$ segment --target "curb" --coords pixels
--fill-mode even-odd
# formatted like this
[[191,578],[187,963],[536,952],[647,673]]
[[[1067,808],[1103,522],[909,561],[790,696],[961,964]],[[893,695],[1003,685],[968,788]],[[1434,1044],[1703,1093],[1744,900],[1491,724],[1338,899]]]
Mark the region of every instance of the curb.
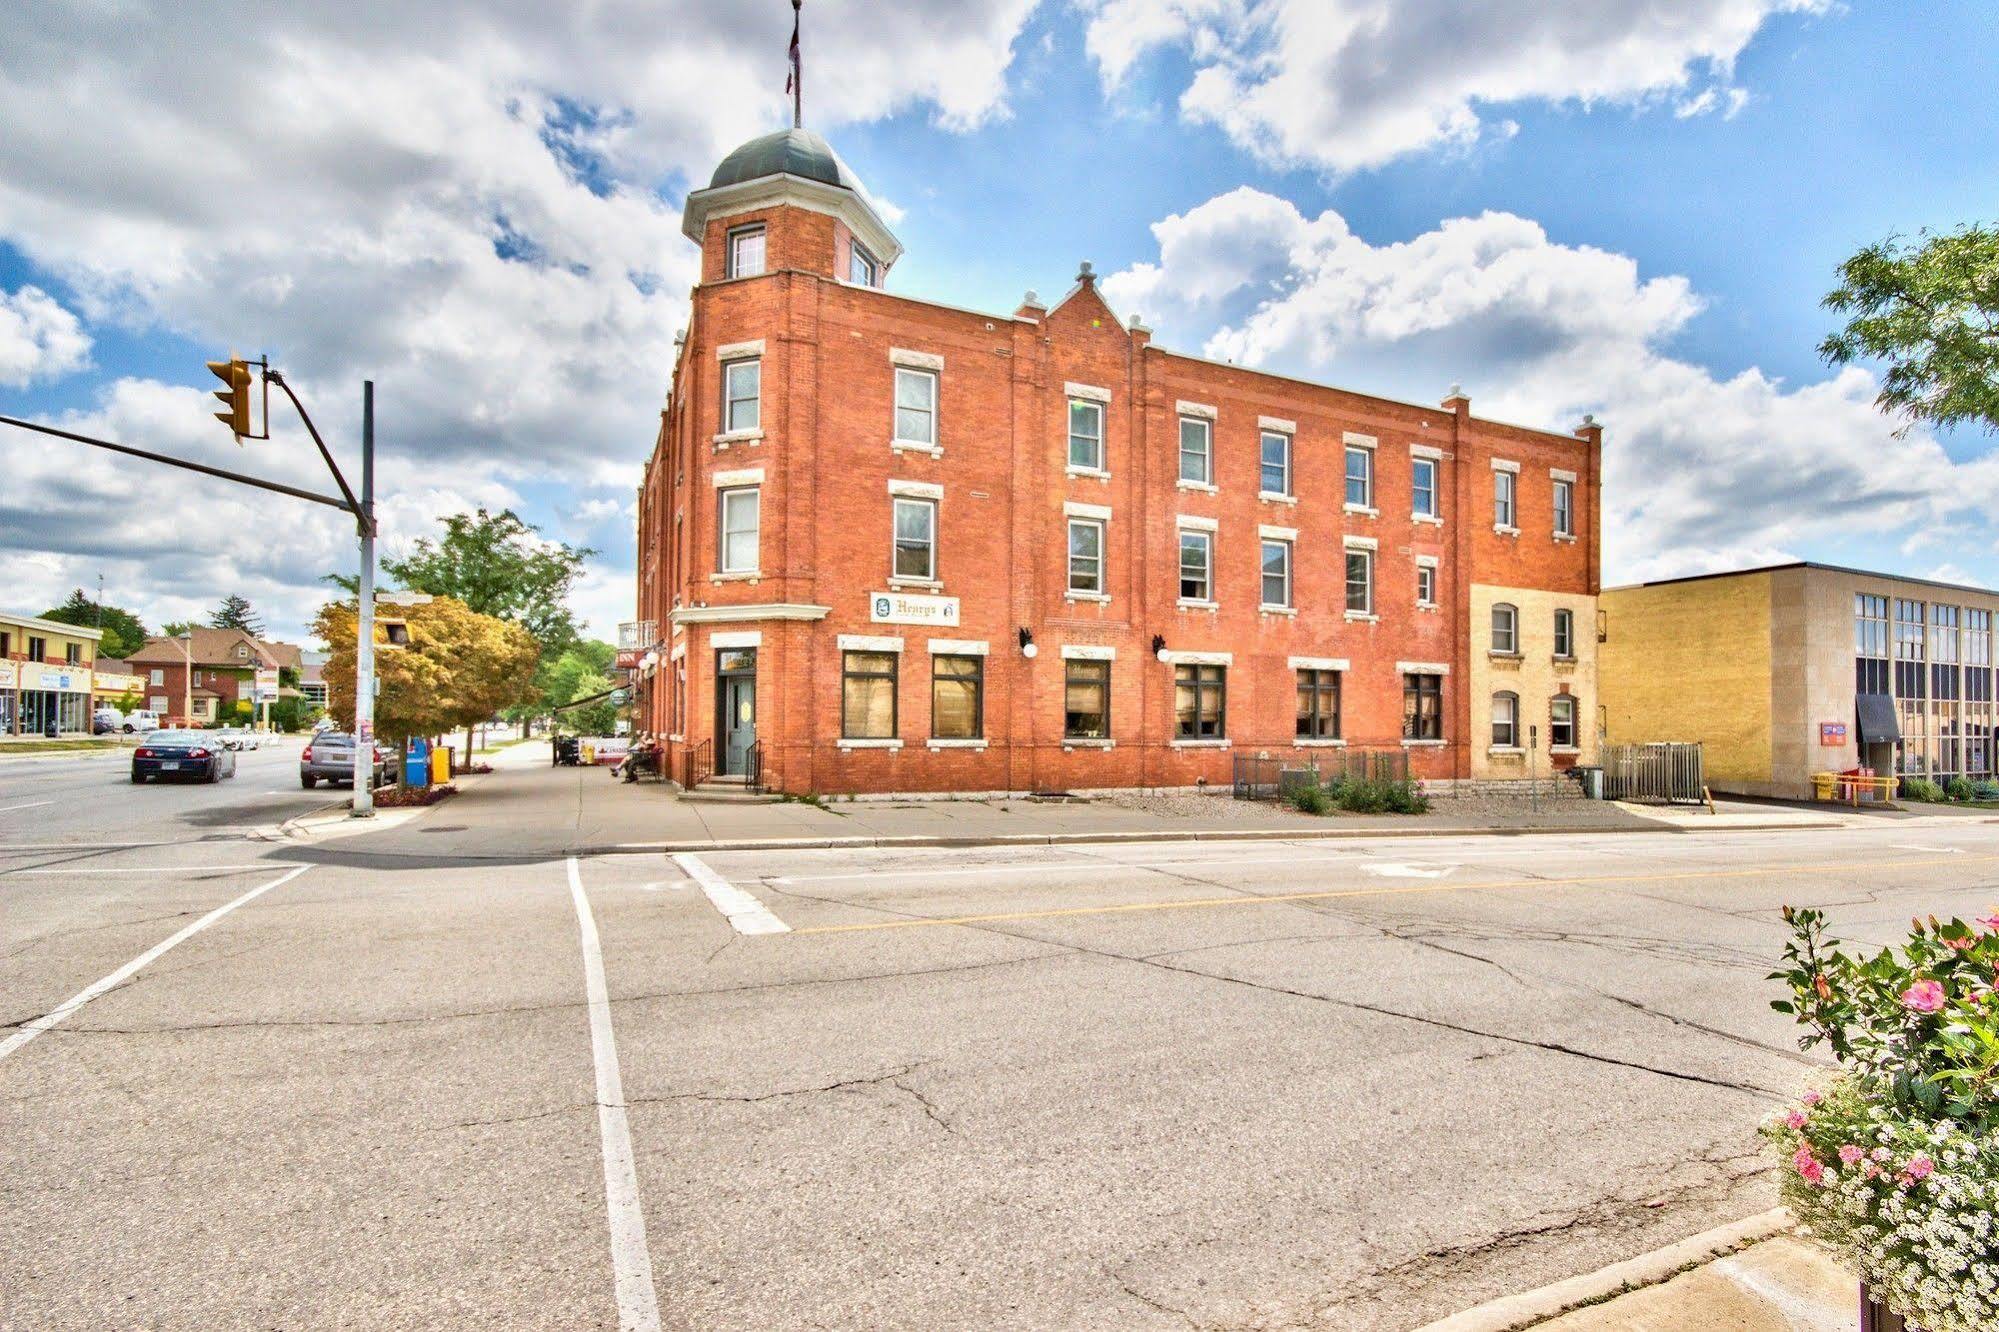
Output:
[[1602,827],[1580,826],[1537,828],[1474,827],[1451,829],[1304,829],[1156,831],[1085,833],[1014,834],[982,836],[935,835],[710,839],[624,843],[567,848],[567,853],[583,855],[657,851],[664,853],[838,849],[958,848],[1178,842],[1295,841],[1437,838],[1484,836],[1570,836],[1610,834],[1763,831],[1819,831],[1845,828],[1835,823],[1771,823],[1712,829],[1686,829],[1671,825],[1648,827]]
[[1554,1318],[1566,1312],[1661,1283],[1685,1271],[1791,1229],[1794,1223],[1787,1209],[1781,1207],[1706,1231],[1637,1257],[1531,1291],[1499,1298],[1423,1326],[1414,1332],[1513,1332]]

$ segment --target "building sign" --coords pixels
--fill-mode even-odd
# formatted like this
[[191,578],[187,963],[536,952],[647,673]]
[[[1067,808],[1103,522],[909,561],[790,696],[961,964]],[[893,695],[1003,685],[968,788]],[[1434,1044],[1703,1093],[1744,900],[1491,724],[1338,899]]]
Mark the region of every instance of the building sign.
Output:
[[[98,671],[94,674],[93,689],[95,693],[109,697],[117,697],[129,694],[138,695],[144,688],[144,678],[137,675],[119,675]],[[0,684],[5,684],[4,678],[0,678]]]
[[19,687],[25,690],[38,690],[75,693],[90,693],[92,686],[92,671],[78,667],[56,666],[34,663],[20,663],[19,668]]
[[650,620],[619,623],[617,634],[617,647],[622,651],[634,651],[641,654],[656,645],[656,621]]
[[647,650],[641,647],[633,647],[619,650],[616,655],[615,666],[619,669],[628,670],[635,669],[639,665]]
[[878,623],[921,625],[950,628],[959,626],[959,599],[954,597],[929,596],[887,592],[871,593],[871,621]]
[[19,675],[17,664],[7,660],[0,660],[0,689],[12,689],[18,687]]
[[260,668],[255,671],[254,687],[255,701],[259,703],[275,701],[279,696],[279,672],[277,668]]
[[1824,747],[1843,747],[1848,741],[1848,725],[1843,722],[1820,722],[1819,727],[1819,744]]

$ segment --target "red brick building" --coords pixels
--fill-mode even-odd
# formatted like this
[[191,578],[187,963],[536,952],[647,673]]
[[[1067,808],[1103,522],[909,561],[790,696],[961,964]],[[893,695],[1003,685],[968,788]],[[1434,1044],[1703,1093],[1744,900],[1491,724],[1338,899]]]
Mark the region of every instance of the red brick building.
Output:
[[1030,296],[1011,314],[973,312],[885,291],[884,278],[902,251],[857,182],[819,136],[798,129],[745,144],[687,202],[684,231],[702,246],[702,271],[639,501],[639,617],[652,625],[638,673],[640,726],[668,737],[676,777],[736,776],[755,763],[770,786],[794,792],[1023,791],[1227,782],[1233,754],[1310,748],[1407,749],[1416,775],[1444,779],[1516,776],[1589,758],[1599,726],[1593,683],[1599,562],[1600,428],[1552,433],[1477,419],[1461,392],[1430,408],[1170,352],[1108,308],[1088,267],[1052,307]]

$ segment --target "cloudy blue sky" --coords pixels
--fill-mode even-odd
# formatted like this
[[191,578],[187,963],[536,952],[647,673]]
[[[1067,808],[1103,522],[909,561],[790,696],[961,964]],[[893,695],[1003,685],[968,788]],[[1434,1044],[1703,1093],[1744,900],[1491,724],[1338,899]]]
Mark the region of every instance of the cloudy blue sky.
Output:
[[[1999,584],[1999,459],[1990,436],[1907,430],[1875,413],[1869,371],[1831,372],[1814,357],[1834,264],[1868,240],[1999,216],[1999,9],[1985,0],[1519,0],[806,0],[807,113],[880,197],[909,249],[892,289],[1004,312],[1029,288],[1058,294],[1087,257],[1122,313],[1144,315],[1163,343],[1424,402],[1461,382],[1482,414],[1564,429],[1592,411],[1608,424],[1607,575],[1618,581],[1800,556]],[[579,604],[601,634],[630,612],[633,488],[651,441],[695,260],[677,222],[684,193],[735,143],[785,122],[786,0],[600,0],[553,22],[545,5],[447,0],[412,12],[390,4],[211,6],[204,26],[176,6],[30,0],[10,11],[0,80],[0,409],[316,485],[311,445],[295,427],[240,451],[210,419],[203,360],[229,350],[271,353],[351,457],[362,378],[378,381],[385,541],[393,551],[466,506],[514,504],[552,537],[601,549]],[[241,591],[284,633],[300,633],[321,598],[320,573],[352,566],[351,532],[337,515],[0,430],[0,605],[34,612],[103,574],[109,595],[157,624]]]

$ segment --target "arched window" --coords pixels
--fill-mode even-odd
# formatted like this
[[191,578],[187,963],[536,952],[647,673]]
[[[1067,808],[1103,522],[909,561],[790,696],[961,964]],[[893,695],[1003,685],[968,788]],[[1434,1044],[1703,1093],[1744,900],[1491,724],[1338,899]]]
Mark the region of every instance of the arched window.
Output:
[[1491,651],[1510,654],[1518,652],[1518,612],[1515,606],[1505,603],[1498,603],[1493,606],[1491,614]]
[[1511,692],[1500,692],[1493,695],[1492,712],[1492,746],[1503,748],[1517,748],[1519,744],[1519,709],[1518,696]]

